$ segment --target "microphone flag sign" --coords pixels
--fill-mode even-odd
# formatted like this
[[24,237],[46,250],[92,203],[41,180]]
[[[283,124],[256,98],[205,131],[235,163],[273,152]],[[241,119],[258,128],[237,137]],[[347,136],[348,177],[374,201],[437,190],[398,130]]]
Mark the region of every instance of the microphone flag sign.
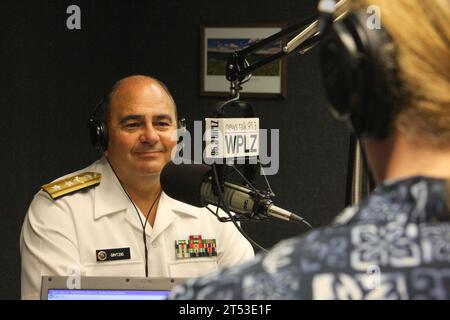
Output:
[[205,118],[205,132],[204,136],[205,144],[205,157],[212,159],[223,159],[249,157],[255,157],[259,155],[259,118]]

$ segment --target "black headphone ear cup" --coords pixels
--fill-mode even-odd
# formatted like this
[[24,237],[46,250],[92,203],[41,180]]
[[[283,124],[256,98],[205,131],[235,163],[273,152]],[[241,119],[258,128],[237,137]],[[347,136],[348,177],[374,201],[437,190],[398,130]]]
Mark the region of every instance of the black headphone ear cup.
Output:
[[359,64],[356,49],[353,45],[343,42],[343,40],[349,40],[346,38],[342,39],[339,35],[345,32],[345,26],[338,22],[331,28],[327,37],[322,46],[320,58],[322,76],[324,80],[325,89],[329,100],[332,105],[335,115],[339,118],[346,118],[353,112],[358,109],[358,102],[362,100],[360,86],[363,75],[359,74],[358,69]]
[[93,112],[88,121],[88,126],[90,137],[91,142],[94,148],[103,152],[107,150],[108,144],[108,130],[106,122],[102,119],[105,117],[105,107],[104,105],[107,97],[103,97],[93,110]]
[[177,120],[177,136],[178,134],[177,141],[177,145],[180,145],[181,152],[184,145],[183,140],[185,134],[187,130],[186,127],[186,122],[185,118],[181,118]]
[[177,129],[185,130],[186,128],[186,122],[185,118],[181,118],[177,120]]
[[332,106],[333,112],[338,118],[346,120],[358,136],[383,139],[387,136],[389,130],[394,108],[392,93],[389,89],[394,85],[388,80],[393,76],[388,76],[385,65],[395,61],[395,55],[388,57],[384,53],[385,49],[392,41],[384,29],[368,30],[367,25],[368,14],[364,11],[356,11],[350,13],[343,19],[333,24],[328,33],[323,38],[321,50],[321,69],[327,95]]
[[106,151],[108,144],[108,132],[106,124],[102,121],[100,120],[96,120],[91,118],[89,121],[88,126],[89,129],[91,142],[94,148],[98,150]]
[[186,123],[185,118],[181,118],[177,120],[177,133],[176,131],[177,137],[177,141],[176,146],[175,148],[177,157],[178,157],[182,158],[184,154],[184,149],[185,143],[184,138],[185,140],[185,134],[187,130],[186,127]]
[[358,39],[358,35],[355,30],[351,19],[348,15],[345,19],[334,23],[325,37],[322,43],[320,59],[322,76],[324,80],[325,89],[332,108],[333,113],[338,119],[347,121],[353,130],[359,133],[362,129],[365,110],[364,106],[366,98],[367,73],[363,61],[362,42]]
[[108,128],[105,122],[104,121],[100,121],[99,127],[98,130],[99,141],[100,147],[102,151],[106,151],[108,146]]

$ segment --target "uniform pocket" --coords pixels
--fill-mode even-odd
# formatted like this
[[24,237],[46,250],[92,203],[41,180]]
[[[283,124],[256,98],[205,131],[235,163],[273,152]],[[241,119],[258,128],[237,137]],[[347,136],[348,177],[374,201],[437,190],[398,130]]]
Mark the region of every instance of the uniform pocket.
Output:
[[143,261],[108,261],[106,262],[93,263],[83,264],[85,271],[85,276],[128,276],[132,277],[141,276],[145,276],[145,267]]
[[192,258],[190,259],[180,260],[169,262],[169,269],[170,277],[177,278],[188,278],[201,276],[207,273],[218,269],[217,258]]

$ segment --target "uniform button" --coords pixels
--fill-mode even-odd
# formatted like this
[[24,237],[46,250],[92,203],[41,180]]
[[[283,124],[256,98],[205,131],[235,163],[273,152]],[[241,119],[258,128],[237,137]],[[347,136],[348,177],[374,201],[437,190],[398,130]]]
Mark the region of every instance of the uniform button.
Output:
[[152,245],[153,248],[157,248],[159,245],[159,243],[157,242],[153,242]]

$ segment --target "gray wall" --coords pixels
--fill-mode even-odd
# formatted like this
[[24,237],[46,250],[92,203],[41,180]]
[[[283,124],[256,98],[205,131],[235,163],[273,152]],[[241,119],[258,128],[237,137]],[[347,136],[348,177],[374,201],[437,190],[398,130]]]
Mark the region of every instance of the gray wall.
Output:
[[[199,97],[199,28],[201,24],[224,23],[286,22],[292,24],[314,13],[316,0],[295,0],[271,1],[250,0],[214,1],[209,0],[193,1],[146,1],[69,1],[1,1],[0,35],[1,61],[0,91],[2,133],[0,137],[1,156],[0,163],[3,190],[0,194],[2,207],[0,233],[3,250],[1,257],[2,280],[0,284],[0,299],[15,299],[20,297],[20,270],[19,237],[21,225],[28,206],[40,186],[62,175],[86,166],[99,156],[89,145],[86,123],[93,107],[114,81],[129,74],[144,73],[158,77],[168,85],[177,101],[179,113],[191,123],[208,115],[219,100],[215,98]],[[328,223],[344,207],[349,132],[343,125],[334,121],[328,113],[318,66],[318,52],[316,49],[304,56],[295,55],[288,58],[287,99],[249,99],[261,121],[261,128],[280,128],[280,171],[269,180],[277,196],[276,205],[297,212],[317,228]],[[244,227],[255,240],[268,248],[281,239],[305,232],[303,227],[283,222],[271,221],[245,223]],[[71,4],[80,5],[82,12],[82,28],[79,32],[66,30],[66,7]]]

